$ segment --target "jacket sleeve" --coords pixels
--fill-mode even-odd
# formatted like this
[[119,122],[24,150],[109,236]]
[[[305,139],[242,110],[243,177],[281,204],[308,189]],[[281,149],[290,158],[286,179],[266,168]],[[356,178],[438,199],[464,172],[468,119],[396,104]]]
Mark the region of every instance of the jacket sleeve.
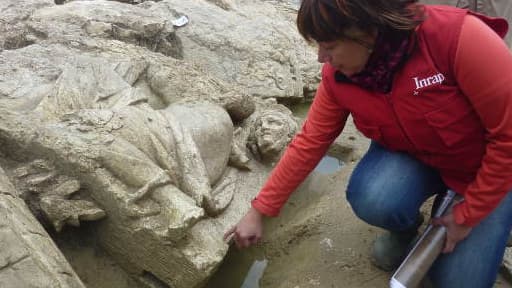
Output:
[[504,41],[485,24],[475,17],[469,15],[465,17],[460,36],[454,66],[454,72],[460,88],[472,104],[476,112],[479,116],[486,130],[486,148],[481,165],[474,180],[464,192],[464,201],[453,208],[456,223],[471,226],[475,226],[493,210],[498,206],[500,202],[512,187],[512,56]]
[[264,215],[271,216],[277,216],[290,195],[303,181],[316,166],[331,144],[343,130],[349,112],[341,108],[326,88],[324,84],[320,83],[313,102],[301,130],[290,143],[283,155],[263,187],[252,202],[252,206]]

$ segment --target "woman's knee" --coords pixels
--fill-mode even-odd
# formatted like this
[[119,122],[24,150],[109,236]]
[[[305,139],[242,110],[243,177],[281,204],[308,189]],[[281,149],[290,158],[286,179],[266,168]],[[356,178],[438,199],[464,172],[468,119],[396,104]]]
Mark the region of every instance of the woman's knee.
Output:
[[348,184],[346,197],[358,217],[370,224],[393,230],[400,230],[408,228],[416,223],[420,207],[426,199],[444,189],[444,185],[438,173],[415,159],[403,153],[389,151],[373,142],[368,151],[358,164],[353,172]]
[[346,197],[357,217],[370,224],[376,226],[390,230],[404,230],[411,227],[416,222],[418,214],[418,209],[413,207],[408,207],[409,204],[394,197],[395,195],[389,193],[371,181],[362,181],[358,183],[351,181],[347,189]]

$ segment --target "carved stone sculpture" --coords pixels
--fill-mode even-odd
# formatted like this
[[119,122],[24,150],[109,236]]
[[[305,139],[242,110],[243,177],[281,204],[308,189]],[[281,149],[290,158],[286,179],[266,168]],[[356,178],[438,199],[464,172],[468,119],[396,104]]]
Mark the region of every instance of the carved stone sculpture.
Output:
[[247,144],[253,154],[260,160],[268,162],[273,162],[277,160],[292,138],[298,129],[297,123],[289,110],[280,105],[274,105],[273,108],[255,113],[255,115],[251,117],[253,119],[254,123],[251,128],[251,132],[247,140]]
[[33,215],[20,197],[2,168],[0,168],[0,240],[2,251],[0,255],[0,287],[45,287],[68,288],[85,288],[85,287],[52,240]]
[[[187,11],[196,4],[172,1],[145,3],[136,6],[106,1],[72,1],[56,6],[52,0],[19,0],[0,2],[2,11],[0,31],[7,31],[0,36],[0,111],[0,164],[32,212],[46,227],[57,231],[89,221],[98,242],[130,275],[139,280],[141,287],[199,287],[211,276],[227,252],[228,245],[222,241],[222,234],[242,216],[283,149],[298,127],[290,111],[271,100],[262,101],[254,91],[269,92],[263,96],[298,97],[302,87],[296,55],[280,56],[277,49],[266,49],[257,53],[273,55],[271,61],[261,60],[253,70],[265,75],[260,81],[251,80],[250,95],[241,92],[240,86],[253,78],[249,73],[234,82],[214,76],[222,72],[208,73],[204,57],[194,63],[181,40],[194,39],[193,28],[180,36],[177,29],[203,25],[196,17],[185,27],[176,29],[168,25],[176,16],[166,11],[174,11],[174,5],[186,5],[176,10]],[[289,82],[273,84],[266,90],[267,83],[281,77],[293,76]],[[239,59],[227,61],[222,69],[238,69]],[[210,3],[201,1],[216,12],[225,11]],[[207,55],[219,54],[223,60],[222,51],[215,49]],[[233,36],[223,35],[223,41],[228,43]],[[209,45],[203,41],[196,49]],[[16,6],[24,12],[16,15]]]
[[[2,123],[9,123],[0,127],[3,137],[2,142],[8,145],[16,145],[19,152],[37,158],[57,158],[54,163],[59,173],[78,178],[81,184],[89,190],[88,196],[104,210],[107,216],[102,222],[98,231],[104,239],[104,245],[128,263],[137,264],[142,271],[149,271],[167,283],[181,283],[172,267],[181,266],[194,267],[184,255],[178,258],[180,242],[185,245],[188,232],[205,215],[203,208],[211,215],[217,214],[228,206],[235,190],[236,174],[227,165],[232,152],[233,128],[228,114],[220,107],[207,103],[173,105],[161,111],[156,111],[146,106],[129,106],[118,109],[87,109],[66,115],[62,122],[34,126],[31,122],[37,121],[3,110]],[[194,123],[181,121],[179,116],[196,117],[201,126],[192,134],[188,134]],[[267,140],[264,133],[256,143],[261,151],[276,151],[263,149],[262,140]],[[157,255],[165,255],[167,249],[168,256],[160,262],[154,260]],[[282,125],[283,133],[292,133],[288,125]],[[250,127],[249,130],[260,131],[259,127]],[[180,123],[187,123],[188,128],[180,127]],[[153,247],[154,251],[148,251],[148,247]],[[208,247],[204,247],[205,258]]]

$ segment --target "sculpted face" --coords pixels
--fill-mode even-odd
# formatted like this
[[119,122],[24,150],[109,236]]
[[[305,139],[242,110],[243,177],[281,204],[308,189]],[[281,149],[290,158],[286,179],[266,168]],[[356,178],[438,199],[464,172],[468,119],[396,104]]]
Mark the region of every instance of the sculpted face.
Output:
[[280,112],[272,111],[263,113],[257,121],[255,133],[256,141],[260,155],[264,158],[268,158],[279,154],[286,146],[295,132],[296,128],[295,121],[290,116]]

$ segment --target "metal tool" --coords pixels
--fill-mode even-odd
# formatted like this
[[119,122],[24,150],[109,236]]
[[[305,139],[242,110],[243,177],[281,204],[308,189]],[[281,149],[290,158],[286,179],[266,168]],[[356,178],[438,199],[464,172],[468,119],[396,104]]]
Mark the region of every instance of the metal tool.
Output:
[[[441,251],[445,242],[446,234],[446,228],[443,226],[434,226],[430,223],[402,263],[391,278],[390,283],[390,288],[416,288],[420,283]],[[456,197],[456,193],[452,190],[448,190],[437,210],[434,217],[440,217],[450,210],[455,203],[459,201],[454,201]]]

